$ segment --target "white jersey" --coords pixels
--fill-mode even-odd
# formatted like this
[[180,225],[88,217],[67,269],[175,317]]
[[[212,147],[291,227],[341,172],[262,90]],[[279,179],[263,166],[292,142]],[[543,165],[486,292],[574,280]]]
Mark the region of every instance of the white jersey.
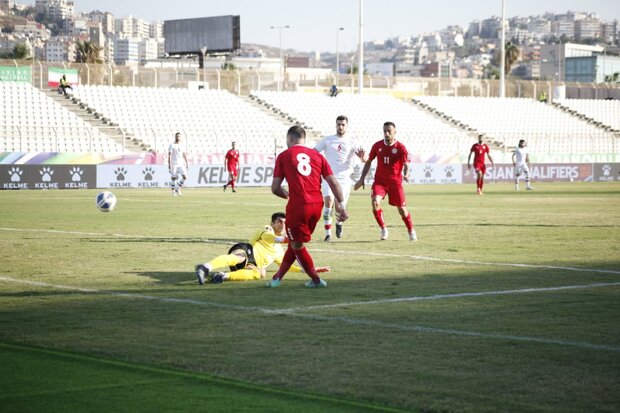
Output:
[[521,166],[526,165],[526,161],[528,153],[528,152],[527,148],[523,148],[517,147],[515,151],[514,152],[515,158],[515,162],[516,166]]
[[314,149],[323,153],[333,171],[335,177],[339,180],[347,179],[351,175],[354,162],[357,157],[356,152],[361,148],[354,139],[345,134],[344,136],[333,135],[325,137],[317,143]]
[[183,156],[183,151],[179,143],[172,143],[169,147],[170,166],[174,167],[179,166],[184,166],[185,164]]

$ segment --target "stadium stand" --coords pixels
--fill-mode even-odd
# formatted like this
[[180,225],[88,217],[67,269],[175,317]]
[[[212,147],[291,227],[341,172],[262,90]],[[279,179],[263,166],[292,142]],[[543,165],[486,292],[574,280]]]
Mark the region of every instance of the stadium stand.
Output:
[[299,122],[309,129],[315,131],[322,136],[335,134],[336,116],[345,115],[349,118],[349,133],[356,137],[361,145],[367,148],[383,137],[382,126],[385,121],[393,121],[397,127],[397,138],[404,143],[410,151],[418,153],[459,153],[469,150],[474,139],[473,135],[411,104],[387,95],[373,95],[339,94],[336,98],[324,95],[294,92],[276,92],[263,91],[252,92],[252,96],[264,105],[274,107],[283,112],[293,121]]
[[538,153],[614,153],[617,149],[617,136],[599,125],[587,122],[578,116],[559,110],[555,107],[530,99],[518,98],[450,97],[421,96],[415,99],[415,103],[433,112],[457,119],[472,129],[484,134],[487,138],[499,142],[503,142],[506,147],[515,146],[519,139],[528,139],[530,148]]
[[26,83],[0,82],[0,100],[3,104],[0,108],[0,152],[108,152],[113,153],[122,152],[122,146],[101,133],[73,113],[64,108],[40,91]]
[[81,85],[75,88],[74,97],[112,122],[119,125],[127,134],[146,148],[160,152],[166,152],[169,144],[173,141],[174,134],[178,131],[185,135],[186,151],[190,153],[221,153],[229,149],[231,141],[237,141],[240,148],[257,153],[273,153],[277,141],[279,146],[283,146],[287,126],[253,105],[226,91],[211,90],[193,91],[185,89]]
[[554,105],[562,110],[589,122],[600,126],[612,132],[620,132],[620,100],[586,99],[565,99],[554,102]]

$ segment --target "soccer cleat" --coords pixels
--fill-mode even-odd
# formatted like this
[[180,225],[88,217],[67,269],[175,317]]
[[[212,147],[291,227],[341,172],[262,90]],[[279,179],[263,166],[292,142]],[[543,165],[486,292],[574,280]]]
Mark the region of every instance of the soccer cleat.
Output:
[[327,242],[331,242],[331,234],[330,236],[329,234],[325,236],[324,241]]
[[477,195],[482,195],[482,192],[480,188],[478,188],[477,191]]
[[279,286],[281,281],[279,280],[281,279],[271,279],[268,283],[267,281],[266,287],[271,288],[275,288]]
[[233,188],[232,191],[234,193],[238,192],[236,190],[236,189]]
[[527,185],[526,190],[534,190],[534,188],[530,186],[528,186]]
[[336,236],[337,238],[341,238],[343,233],[343,224],[336,224]]
[[205,284],[205,280],[209,277],[209,269],[203,265],[201,264],[195,266],[195,274],[197,278],[200,285],[204,285]]
[[176,193],[175,197],[177,195],[181,197],[183,196],[181,191],[181,187],[180,187],[176,189]]
[[171,190],[172,196],[176,197],[177,195],[176,189],[175,188],[171,188]]
[[409,240],[412,241],[416,241],[418,240],[417,235],[415,229],[411,229],[413,230],[409,233]]
[[387,227],[383,227],[385,228],[381,228],[381,233],[380,240],[387,240],[389,235],[389,231],[388,231]]
[[325,280],[319,279],[319,283],[317,284],[312,280],[310,280],[305,283],[305,287],[310,288],[323,288],[327,287],[327,284]]
[[224,274],[221,272],[214,272],[209,274],[209,281],[215,284],[220,284],[223,282],[223,278]]
[[227,188],[227,187],[226,183],[224,186],[223,184],[223,191],[225,192]]

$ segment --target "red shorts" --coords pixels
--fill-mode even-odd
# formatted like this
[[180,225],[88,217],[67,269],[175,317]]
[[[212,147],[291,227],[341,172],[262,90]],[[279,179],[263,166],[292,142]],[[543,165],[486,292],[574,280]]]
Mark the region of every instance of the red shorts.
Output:
[[482,173],[483,177],[486,172],[486,167],[485,163],[474,163],[474,169],[475,171],[479,171]]
[[321,219],[323,207],[323,202],[300,205],[298,204],[288,204],[286,210],[286,226],[288,237],[290,241],[305,242],[311,241],[312,234],[319,220]]
[[406,207],[406,199],[403,187],[401,183],[394,182],[387,185],[373,183],[371,191],[371,197],[379,196],[382,200],[387,195],[388,197],[389,205],[400,207]]
[[238,175],[238,168],[236,166],[233,168],[228,167],[228,173],[235,177],[239,176]]

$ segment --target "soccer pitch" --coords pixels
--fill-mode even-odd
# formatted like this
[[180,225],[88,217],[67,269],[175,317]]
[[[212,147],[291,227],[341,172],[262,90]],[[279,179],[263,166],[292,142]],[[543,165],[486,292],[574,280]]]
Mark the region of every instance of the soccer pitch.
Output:
[[32,191],[1,191],[0,201],[0,411],[80,411],[292,411],[341,412],[380,411],[540,411],[620,411],[620,183],[558,183],[536,185],[536,190],[515,192],[511,184],[487,184],[485,196],[475,196],[475,185],[406,186],[408,202],[420,241],[411,243],[396,208],[383,204],[390,235],[389,241],[379,241],[379,230],[371,214],[369,190],[352,192],[344,237],[324,244],[321,222],[309,247],[316,265],[331,265],[327,289],[304,289],[305,274],[288,273],[279,289],[264,288],[265,281],[198,285],[193,273],[194,265],[226,252],[229,246],[248,237],[286,204],[264,188],[241,188],[235,194],[217,189],[186,189],[182,198],[171,197],[168,190],[114,190],[119,202],[114,213],[100,213],[94,205],[96,190]]

